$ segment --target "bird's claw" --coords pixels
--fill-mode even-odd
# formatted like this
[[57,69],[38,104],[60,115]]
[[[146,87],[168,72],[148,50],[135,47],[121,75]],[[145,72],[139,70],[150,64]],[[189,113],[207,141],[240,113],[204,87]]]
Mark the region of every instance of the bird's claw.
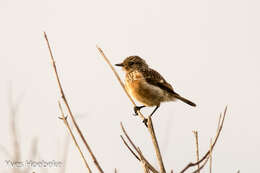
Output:
[[62,115],[61,117],[57,117],[62,120],[64,119],[67,120],[68,115],[67,117],[66,115],[63,119]]
[[134,112],[135,114],[133,115],[137,116],[138,115],[138,111],[141,111],[139,110],[145,107],[146,106],[134,106]]
[[138,114],[137,110],[138,112],[140,109],[140,107],[136,106],[134,106],[134,113],[136,113],[132,115],[137,116]]
[[146,118],[144,118],[143,122],[148,129],[147,121],[148,123],[148,119]]

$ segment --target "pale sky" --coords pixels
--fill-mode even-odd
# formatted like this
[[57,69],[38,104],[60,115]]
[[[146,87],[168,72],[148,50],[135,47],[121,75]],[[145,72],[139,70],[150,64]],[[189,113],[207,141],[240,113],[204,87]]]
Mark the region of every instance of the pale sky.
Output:
[[[181,102],[164,103],[153,117],[155,127],[167,171],[173,169],[177,173],[189,162],[195,160],[195,145],[192,130],[198,130],[201,155],[208,150],[211,137],[215,135],[219,112],[224,112],[224,107],[228,105],[227,117],[222,133],[214,151],[213,160],[213,172],[257,172],[259,168],[260,142],[259,110],[260,86],[259,70],[260,46],[260,2],[256,0],[184,0],[180,1],[136,0],[127,1],[113,0],[108,1],[66,0],[0,0],[0,6],[0,59],[0,112],[2,116],[0,127],[1,145],[13,152],[9,130],[8,101],[8,89],[12,86],[14,100],[23,95],[18,116],[19,139],[23,153],[22,160],[28,160],[32,139],[36,136],[39,141],[39,151],[42,158],[47,161],[55,160],[59,161],[62,154],[67,130],[62,121],[58,120],[59,112],[57,102],[60,98],[46,43],[43,36],[43,31],[47,32],[54,54],[64,89],[73,112],[78,115],[77,122],[105,171],[111,173],[115,167],[121,172],[142,172],[142,167],[123,144],[120,138],[120,121],[123,122],[129,134],[151,162],[157,165],[152,144],[148,133],[138,117],[132,116],[133,108],[112,72],[102,58],[96,48],[96,44],[102,48],[113,64],[121,62],[127,56],[138,55],[145,59],[150,66],[161,73],[177,92],[195,102],[199,106],[192,108]],[[73,142],[71,140],[66,172],[80,172],[87,171]],[[0,171],[12,171],[5,163],[8,158],[0,151]],[[83,150],[92,169],[97,172],[85,149]],[[147,108],[143,114],[147,114],[153,110]],[[49,172],[58,172],[58,169],[50,168]],[[123,71],[117,68],[119,74],[124,77]],[[201,172],[209,172],[207,167]]]

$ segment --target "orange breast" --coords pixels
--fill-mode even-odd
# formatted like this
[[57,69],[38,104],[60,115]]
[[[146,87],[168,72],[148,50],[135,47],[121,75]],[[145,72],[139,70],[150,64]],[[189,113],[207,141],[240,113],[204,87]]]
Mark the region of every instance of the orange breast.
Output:
[[162,100],[162,94],[159,88],[154,87],[148,84],[147,83],[144,79],[142,79],[140,80],[129,81],[125,84],[127,84],[127,89],[130,95],[140,102],[146,106],[154,106],[159,104]]
[[126,77],[126,88],[128,91],[128,93],[138,101],[147,106],[154,106],[160,104],[160,103],[163,99],[163,92],[160,88],[147,83],[142,74],[138,71],[134,71],[132,72],[127,74]]

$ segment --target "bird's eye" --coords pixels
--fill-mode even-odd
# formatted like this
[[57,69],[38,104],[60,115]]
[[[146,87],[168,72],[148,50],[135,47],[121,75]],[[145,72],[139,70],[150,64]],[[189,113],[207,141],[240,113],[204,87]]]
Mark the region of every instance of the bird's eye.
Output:
[[135,62],[129,62],[129,66],[132,66],[134,63]]

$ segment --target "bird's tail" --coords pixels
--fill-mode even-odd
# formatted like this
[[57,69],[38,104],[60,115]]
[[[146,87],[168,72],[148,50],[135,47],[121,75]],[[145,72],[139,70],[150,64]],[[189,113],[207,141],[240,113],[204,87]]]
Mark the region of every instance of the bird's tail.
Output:
[[196,105],[196,104],[189,100],[185,98],[180,96],[181,95],[176,94],[175,97],[180,100],[189,105],[195,107]]

